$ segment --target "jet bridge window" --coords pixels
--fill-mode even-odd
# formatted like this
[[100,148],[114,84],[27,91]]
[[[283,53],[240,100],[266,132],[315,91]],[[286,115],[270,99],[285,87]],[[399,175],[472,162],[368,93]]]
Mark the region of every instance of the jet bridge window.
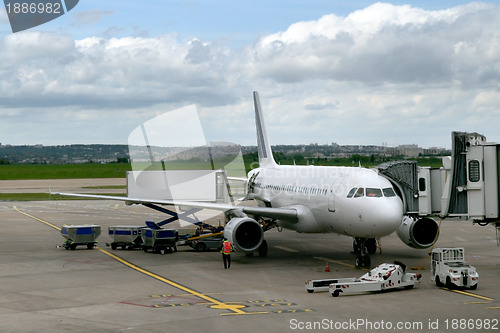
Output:
[[469,161],[469,181],[472,182],[478,182],[480,179],[480,162],[477,160],[473,160]]

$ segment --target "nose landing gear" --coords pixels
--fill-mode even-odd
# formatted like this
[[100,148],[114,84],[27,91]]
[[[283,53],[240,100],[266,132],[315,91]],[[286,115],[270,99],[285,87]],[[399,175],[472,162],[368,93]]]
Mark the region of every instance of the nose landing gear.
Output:
[[355,262],[356,267],[361,268],[366,268],[371,266],[371,260],[369,254],[375,254],[377,246],[376,245],[376,239],[372,238],[353,238],[353,246],[354,252],[357,256]]

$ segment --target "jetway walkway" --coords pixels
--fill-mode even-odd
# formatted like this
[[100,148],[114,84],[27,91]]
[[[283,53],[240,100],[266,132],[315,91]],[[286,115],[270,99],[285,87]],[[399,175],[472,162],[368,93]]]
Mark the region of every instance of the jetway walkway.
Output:
[[452,132],[452,156],[444,157],[442,168],[418,167],[415,161],[397,161],[384,163],[376,167],[379,173],[389,179],[404,202],[404,214],[417,217],[436,216],[443,218],[460,218],[469,220],[480,225],[492,225],[496,228],[497,242],[500,246],[500,143],[487,142],[485,137],[479,133]]

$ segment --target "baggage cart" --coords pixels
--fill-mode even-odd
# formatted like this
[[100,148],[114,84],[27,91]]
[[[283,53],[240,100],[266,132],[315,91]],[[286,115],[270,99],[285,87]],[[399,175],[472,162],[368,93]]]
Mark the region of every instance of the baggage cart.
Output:
[[81,245],[85,245],[88,249],[92,249],[97,243],[96,239],[100,235],[101,231],[101,227],[98,225],[66,225],[61,228],[61,234],[66,240],[63,245],[66,250],[75,250],[77,246]]
[[141,248],[143,242],[141,236],[142,230],[145,227],[137,226],[118,225],[108,227],[108,231],[109,235],[112,238],[111,247],[115,251],[119,246],[123,249],[129,248],[127,249]]
[[141,235],[143,242],[142,247],[145,253],[151,250],[156,253],[160,253],[162,254],[168,252],[177,251],[176,242],[178,237],[177,235],[177,231],[173,229],[158,229],[144,228]]

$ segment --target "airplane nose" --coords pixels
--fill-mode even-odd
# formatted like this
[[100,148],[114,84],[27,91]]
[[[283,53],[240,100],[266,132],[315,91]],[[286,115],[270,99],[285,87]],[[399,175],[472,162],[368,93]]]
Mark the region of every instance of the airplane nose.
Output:
[[388,235],[397,230],[401,224],[403,216],[403,212],[402,203],[397,200],[385,200],[384,202],[380,202],[376,205],[362,214],[360,212],[360,220],[362,220],[363,224],[366,228],[365,230],[370,234],[366,236],[372,239],[372,237],[376,238]]

